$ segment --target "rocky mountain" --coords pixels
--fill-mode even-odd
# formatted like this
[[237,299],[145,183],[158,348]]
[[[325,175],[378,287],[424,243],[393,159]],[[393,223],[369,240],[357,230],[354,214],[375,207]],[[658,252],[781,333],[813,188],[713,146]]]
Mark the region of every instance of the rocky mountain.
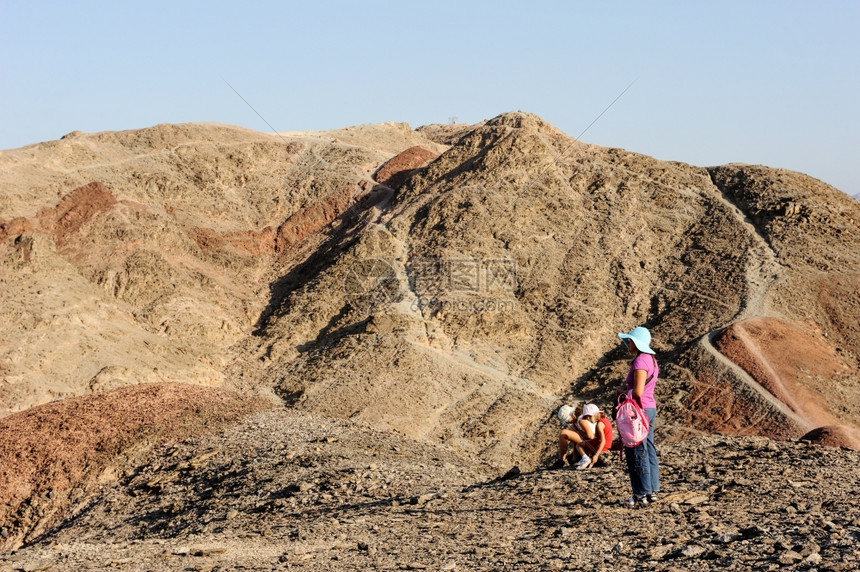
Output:
[[[221,431],[237,422],[230,412],[209,423],[193,416],[234,394],[233,412],[273,408],[324,424],[338,422],[396,440],[408,463],[431,468],[424,450],[449,463],[455,489],[496,477],[516,465],[527,476],[516,485],[539,491],[544,504],[557,495],[534,470],[550,457],[557,429],[553,411],[564,402],[594,401],[607,408],[630,363],[615,334],[641,324],[651,329],[661,365],[659,440],[687,456],[690,438],[719,432],[719,447],[747,449],[749,456],[785,459],[807,449],[767,440],[800,438],[860,450],[860,204],[830,186],[797,172],[740,164],[701,168],[576,141],[535,116],[517,111],[471,126],[364,125],[329,132],[264,134],[222,125],[168,125],[117,133],[71,133],[61,140],[0,152],[0,403],[5,443],[17,442],[22,426],[32,434],[64,435],[79,407],[119,410],[162,383],[201,403],[195,414],[179,407],[174,394],[149,396],[147,414],[109,440],[76,440],[76,449],[110,452],[65,459],[77,476],[61,485],[33,470],[27,482],[12,480],[21,457],[51,467],[63,445],[17,449],[3,464],[3,536],[6,550],[34,541],[46,530],[108,527],[107,512],[132,510],[124,489],[162,492],[179,482],[190,495],[219,495],[220,477],[176,475],[164,486],[142,487],[136,478],[176,463],[156,444]],[[296,460],[313,474],[306,479],[337,491],[334,464]],[[200,532],[191,526],[123,534],[129,543]],[[429,494],[446,479],[405,482],[399,495]],[[263,515],[228,496],[208,510]],[[193,520],[194,510],[152,506],[147,528],[163,513]],[[305,490],[271,490],[284,510]],[[852,452],[844,451],[837,478],[852,479]],[[219,466],[218,472],[258,481],[240,465]],[[389,498],[382,481],[368,484],[368,499]],[[264,516],[242,517],[242,529],[259,527]],[[705,470],[709,487],[743,486],[716,479]],[[190,441],[182,456],[205,455]],[[679,474],[676,489],[698,486]],[[850,519],[832,529],[852,535]],[[324,508],[329,499],[314,496],[308,504]],[[273,420],[272,435],[292,423]],[[738,521],[736,540],[752,525]],[[358,455],[348,471],[365,471]],[[261,447],[282,450],[263,435]],[[761,474],[778,474],[777,465],[768,464]],[[775,456],[762,453],[761,447],[785,451]],[[61,524],[69,514],[90,515]],[[834,495],[851,493],[837,483]],[[370,519],[378,529],[392,522]]]
[[270,299],[269,283],[310,245],[302,242],[373,192],[372,170],[395,152],[423,140],[403,125],[355,128],[355,137],[372,130],[379,148],[350,144],[351,130],[344,130],[342,144],[324,133],[283,139],[225,126],[163,125],[139,131],[87,135],[73,132],[61,140],[3,152],[0,161],[4,175],[0,187],[0,238],[2,262],[2,320],[5,325],[0,353],[2,407],[5,414],[55,399],[137,383],[169,381],[224,386],[224,369],[233,359],[228,348],[253,332]]
[[[798,437],[822,424],[770,395],[760,374],[790,353],[797,359],[787,378],[813,390],[828,425],[847,424],[849,434],[860,418],[856,380],[860,355],[857,294],[859,260],[857,205],[834,189],[797,173],[737,165],[706,169],[659,161],[620,150],[595,148],[572,140],[532,115],[508,113],[464,133],[451,148],[403,183],[386,205],[330,237],[276,293],[257,337],[246,342],[243,352],[256,358],[235,371],[274,390],[293,406],[331,416],[348,417],[475,452],[504,464],[538,463],[554,428],[551,411],[565,400],[599,400],[605,405],[628,365],[614,334],[642,323],[650,326],[666,366],[661,398],[666,405],[666,434],[699,429]],[[746,362],[732,363],[711,345],[720,336],[724,346],[741,344],[766,365],[758,369]],[[758,319],[765,327],[740,342],[724,333],[725,326]],[[798,347],[763,343],[774,331],[797,337]]]

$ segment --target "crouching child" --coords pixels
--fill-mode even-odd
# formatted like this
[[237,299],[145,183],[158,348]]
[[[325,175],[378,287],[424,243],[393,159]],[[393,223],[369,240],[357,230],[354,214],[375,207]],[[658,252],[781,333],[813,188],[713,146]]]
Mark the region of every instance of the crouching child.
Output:
[[594,466],[603,452],[610,450],[613,442],[613,432],[611,422],[599,408],[594,404],[588,404],[584,406],[582,414],[582,420],[590,422],[595,428],[593,437],[582,441],[576,444],[576,449],[581,457],[575,467],[577,471]]

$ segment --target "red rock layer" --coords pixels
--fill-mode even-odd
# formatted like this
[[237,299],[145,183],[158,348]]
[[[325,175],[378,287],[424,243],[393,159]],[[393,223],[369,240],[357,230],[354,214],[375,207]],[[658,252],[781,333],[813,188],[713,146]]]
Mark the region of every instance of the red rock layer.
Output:
[[[771,318],[753,318],[732,324],[715,339],[715,345],[724,355],[743,369],[763,388],[811,426],[820,428],[821,435],[843,444],[853,441],[853,446],[860,448],[860,429],[851,427],[849,420],[838,418],[828,405],[832,380],[850,369],[835,350],[818,336],[795,324]],[[840,426],[847,428],[836,431],[830,429]]]
[[130,447],[152,446],[162,439],[186,435],[231,420],[262,406],[233,392],[193,385],[166,383],[128,387],[105,393],[69,399],[39,406],[0,419],[0,527],[13,528],[7,539],[0,539],[0,551],[5,550],[50,524],[74,499],[69,497],[70,491],[100,476],[112,457]]
[[405,181],[415,170],[427,165],[430,162],[438,157],[438,154],[427,149],[417,146],[413,146],[400,153],[385,163],[374,175],[374,179],[379,183],[395,189],[402,185]]

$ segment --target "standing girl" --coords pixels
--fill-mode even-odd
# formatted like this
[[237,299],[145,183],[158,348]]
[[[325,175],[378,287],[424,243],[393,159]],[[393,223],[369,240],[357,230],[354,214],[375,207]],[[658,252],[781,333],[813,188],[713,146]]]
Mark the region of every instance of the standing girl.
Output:
[[649,431],[647,439],[634,448],[625,448],[626,461],[634,496],[622,502],[624,506],[633,507],[647,505],[649,501],[653,501],[660,489],[657,453],[654,441],[654,426],[657,410],[654,392],[659,373],[659,368],[650,345],[651,339],[650,331],[643,327],[637,327],[628,333],[619,333],[618,336],[626,342],[627,351],[635,355],[626,379],[625,392],[639,403],[649,420]]

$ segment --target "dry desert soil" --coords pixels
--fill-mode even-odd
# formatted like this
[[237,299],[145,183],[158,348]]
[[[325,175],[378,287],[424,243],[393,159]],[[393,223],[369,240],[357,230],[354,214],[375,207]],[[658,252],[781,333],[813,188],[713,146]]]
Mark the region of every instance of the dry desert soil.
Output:
[[[364,125],[326,132],[267,134],[219,124],[164,125],[122,132],[80,133],[0,154],[0,570],[558,570],[590,567],[601,570],[854,570],[860,566],[860,219],[860,201],[802,173],[746,164],[699,167],[577,141],[530,113],[511,112],[474,125]],[[616,452],[588,471],[552,470],[559,405],[592,402],[608,409],[630,363],[616,335],[641,324],[649,328],[661,367],[657,432],[663,489],[655,503],[634,511],[619,506],[631,487]]]

